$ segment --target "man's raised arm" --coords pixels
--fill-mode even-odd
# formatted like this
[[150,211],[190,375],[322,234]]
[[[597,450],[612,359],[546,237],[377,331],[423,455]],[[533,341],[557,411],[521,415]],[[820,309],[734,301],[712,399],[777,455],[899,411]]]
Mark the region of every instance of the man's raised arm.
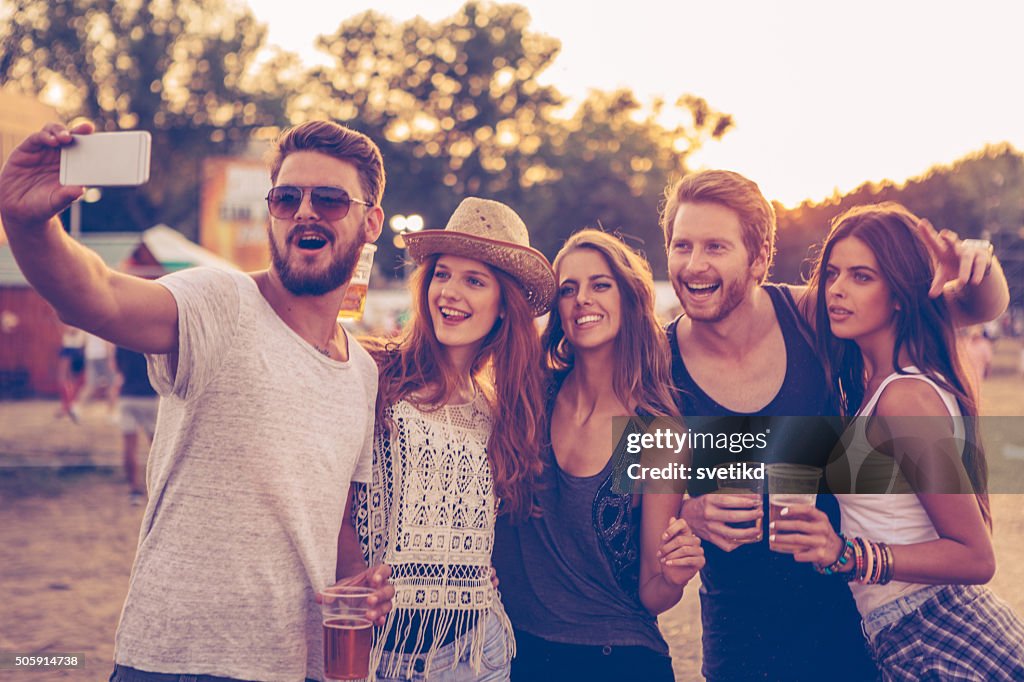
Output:
[[28,137],[12,152],[0,175],[0,214],[14,257],[28,281],[55,309],[62,320],[122,346],[146,353],[171,353],[177,350],[177,308],[171,293],[159,284],[113,271],[97,255],[68,236],[56,216],[81,195],[84,189],[79,186],[64,186],[59,183],[60,148],[72,143],[72,134],[89,134],[93,128],[88,122],[69,130],[61,124],[52,123]]

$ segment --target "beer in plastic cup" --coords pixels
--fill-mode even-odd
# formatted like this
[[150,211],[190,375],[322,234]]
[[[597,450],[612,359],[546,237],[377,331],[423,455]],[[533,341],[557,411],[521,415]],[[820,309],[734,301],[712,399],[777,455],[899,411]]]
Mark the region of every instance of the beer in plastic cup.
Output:
[[326,680],[353,680],[366,678],[369,673],[369,662],[372,643],[372,622],[365,616],[368,608],[366,600],[375,591],[371,588],[362,586],[331,586],[321,591],[322,602],[321,606],[324,637],[324,672]]
[[[766,474],[769,496],[769,522],[780,521],[782,508],[799,504],[814,505],[823,469],[819,467],[781,463],[768,465]],[[769,542],[769,548],[774,551],[785,553],[794,553],[799,547],[784,542],[786,534],[775,531],[775,540]]]
[[[728,478],[721,478],[721,470],[752,468],[763,466],[755,462],[727,462],[715,468],[715,478],[718,487],[714,494],[747,495],[757,495],[760,501],[764,493],[765,479]],[[763,539],[763,532],[762,517],[750,521],[727,523],[731,528],[742,529],[757,528],[757,537],[742,542],[745,544],[759,542]]]
[[365,243],[362,248],[354,273],[347,287],[339,312],[339,320],[359,321],[362,317],[365,307],[369,281],[375,252],[377,248],[375,244]]

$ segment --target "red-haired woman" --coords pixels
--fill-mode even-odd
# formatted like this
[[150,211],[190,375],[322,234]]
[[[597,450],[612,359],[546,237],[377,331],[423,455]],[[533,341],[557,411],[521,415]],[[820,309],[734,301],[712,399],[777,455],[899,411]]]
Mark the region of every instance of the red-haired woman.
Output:
[[543,411],[541,351],[534,318],[548,310],[555,286],[552,269],[544,256],[530,247],[526,226],[512,209],[497,202],[468,197],[455,211],[446,228],[407,236],[408,254],[420,263],[412,279],[412,318],[398,343],[379,344],[374,353],[380,368],[377,432],[374,449],[374,471],[362,523],[371,563],[388,563],[396,593],[393,609],[376,641],[377,679],[486,680],[507,680],[514,647],[512,630],[490,573],[496,515],[527,517],[532,510],[534,477],[538,474]]

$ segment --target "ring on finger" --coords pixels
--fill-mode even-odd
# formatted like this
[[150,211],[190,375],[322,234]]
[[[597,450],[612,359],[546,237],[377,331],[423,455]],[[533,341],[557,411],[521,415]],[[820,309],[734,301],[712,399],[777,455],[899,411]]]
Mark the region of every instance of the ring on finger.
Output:
[[983,239],[966,239],[961,242],[965,248],[970,248],[982,251],[986,251],[990,254],[995,250],[991,241]]

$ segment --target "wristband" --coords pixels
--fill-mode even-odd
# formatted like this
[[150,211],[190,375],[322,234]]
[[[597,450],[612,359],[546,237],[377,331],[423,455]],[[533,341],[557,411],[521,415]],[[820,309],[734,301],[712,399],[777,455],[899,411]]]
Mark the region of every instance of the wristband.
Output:
[[820,573],[824,575],[832,575],[841,572],[840,569],[848,564],[850,556],[853,552],[853,543],[840,533],[838,536],[842,543],[841,549],[835,561],[824,567],[819,567],[815,564],[815,569]]
[[859,581],[863,584],[869,584],[874,570],[875,563],[875,559],[873,543],[870,541],[865,539],[863,540],[865,547],[865,570]]
[[894,555],[891,547],[883,543],[883,548],[886,558],[886,569],[879,584],[886,585],[893,579],[894,573]]

